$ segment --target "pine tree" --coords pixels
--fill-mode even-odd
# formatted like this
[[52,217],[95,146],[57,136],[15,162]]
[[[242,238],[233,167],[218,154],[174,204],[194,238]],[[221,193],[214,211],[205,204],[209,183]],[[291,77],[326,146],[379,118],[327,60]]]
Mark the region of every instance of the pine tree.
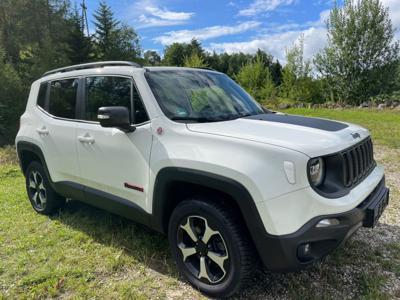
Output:
[[95,11],[94,16],[95,19],[94,24],[96,28],[95,34],[94,36],[96,41],[97,49],[97,59],[109,59],[111,55],[115,42],[115,33],[119,24],[119,23],[114,17],[114,15],[110,7],[103,1],[99,3],[99,8]]
[[94,37],[95,39],[97,58],[104,60],[135,60],[139,59],[141,52],[140,44],[138,36],[134,29],[130,27],[126,24],[122,24],[114,18],[114,15],[111,9],[103,0],[94,14],[96,30]]
[[67,51],[68,56],[72,64],[78,64],[88,62],[90,61],[92,56],[91,50],[91,41],[89,37],[85,36],[84,31],[84,26],[82,18],[76,9],[73,15],[72,15],[70,20],[71,28],[68,40],[68,45],[69,47]]

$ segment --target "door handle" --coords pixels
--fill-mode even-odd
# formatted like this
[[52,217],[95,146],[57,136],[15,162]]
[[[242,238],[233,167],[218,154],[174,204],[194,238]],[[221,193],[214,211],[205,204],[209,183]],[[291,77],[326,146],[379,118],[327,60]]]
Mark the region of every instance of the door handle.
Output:
[[37,128],[36,130],[39,134],[40,135],[48,135],[49,133],[48,129],[44,126],[40,128]]
[[95,139],[88,134],[86,134],[82,136],[78,136],[78,140],[83,143],[93,144],[95,141]]

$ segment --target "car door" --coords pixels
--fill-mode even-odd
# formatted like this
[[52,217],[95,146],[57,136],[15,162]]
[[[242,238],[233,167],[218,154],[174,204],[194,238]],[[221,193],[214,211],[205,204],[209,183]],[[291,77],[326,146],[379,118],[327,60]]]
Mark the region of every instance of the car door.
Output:
[[55,80],[46,83],[42,83],[40,88],[37,105],[37,115],[35,127],[35,133],[40,143],[39,145],[43,152],[45,158],[46,164],[53,182],[73,182],[78,180],[79,169],[77,161],[76,140],[76,125],[77,99],[79,82],[79,78],[69,78],[65,79]]
[[[149,162],[152,139],[151,125],[144,107],[132,78],[121,76],[92,76],[84,79],[84,101],[82,118],[84,122],[80,123],[77,130],[78,160],[81,168],[82,180],[86,186],[86,194],[89,199],[93,194],[120,202],[129,201],[145,209],[149,172]],[[107,106],[125,106],[130,110],[131,124],[136,124],[136,131],[128,133],[116,128],[102,128],[97,120],[97,114],[98,108]],[[100,201],[98,197],[92,197],[93,201]],[[92,203],[96,205],[104,206],[104,204]]]

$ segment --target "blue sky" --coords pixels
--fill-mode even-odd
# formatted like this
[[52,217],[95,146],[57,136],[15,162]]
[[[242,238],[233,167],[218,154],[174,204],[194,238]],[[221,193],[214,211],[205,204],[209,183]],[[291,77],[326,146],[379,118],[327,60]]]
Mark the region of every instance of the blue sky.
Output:
[[[112,8],[116,17],[134,27],[141,37],[141,42],[143,50],[152,49],[157,50],[162,54],[164,47],[174,42],[188,42],[194,37],[201,41],[203,47],[210,51],[225,52],[238,52],[253,53],[260,48],[270,53],[284,63],[285,57],[285,49],[292,46],[302,34],[305,41],[305,57],[311,57],[326,44],[326,34],[325,23],[332,5],[332,0],[234,0],[230,1],[214,0],[169,0],[165,1],[153,0],[138,1],[134,0],[108,0],[107,2]],[[393,23],[396,27],[400,27],[400,0],[382,0],[383,4],[389,7]],[[88,14],[90,18],[99,1],[87,0]]]

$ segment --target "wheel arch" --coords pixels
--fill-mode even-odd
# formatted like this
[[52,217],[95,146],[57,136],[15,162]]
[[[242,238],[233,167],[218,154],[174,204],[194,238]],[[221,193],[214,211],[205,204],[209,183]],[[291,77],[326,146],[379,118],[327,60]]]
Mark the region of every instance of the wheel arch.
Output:
[[232,204],[240,213],[246,226],[254,241],[257,232],[266,232],[254,201],[247,189],[240,183],[230,178],[215,174],[199,170],[175,167],[168,167],[159,171],[156,178],[153,195],[153,222],[152,227],[158,231],[165,233],[167,232],[169,219],[175,207],[189,195],[195,195],[199,193],[219,193],[227,203]]
[[43,152],[40,147],[33,143],[24,141],[19,141],[16,146],[17,148],[17,152],[21,169],[24,175],[29,164],[33,161],[37,161],[41,163],[45,170],[46,174],[50,180],[50,183],[53,185],[47,165],[44,156]]

